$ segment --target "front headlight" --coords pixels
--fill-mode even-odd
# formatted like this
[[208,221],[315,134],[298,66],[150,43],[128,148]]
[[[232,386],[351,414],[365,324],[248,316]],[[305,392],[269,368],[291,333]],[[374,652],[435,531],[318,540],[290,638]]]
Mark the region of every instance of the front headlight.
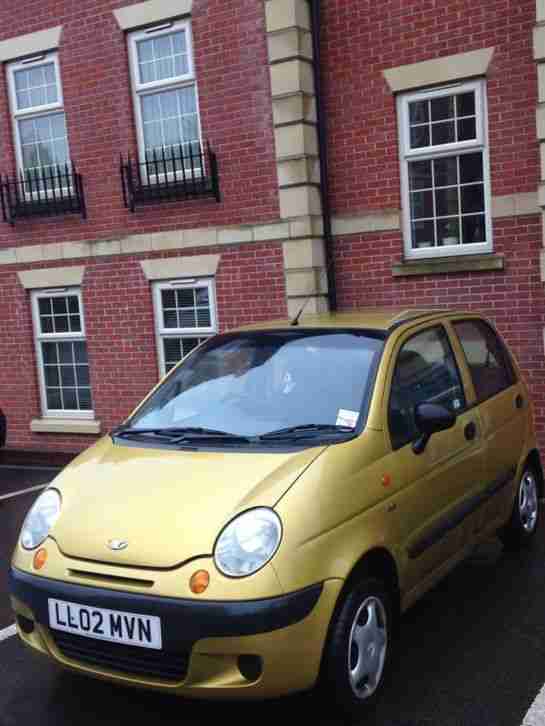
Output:
[[280,519],[273,510],[266,508],[257,508],[248,511],[238,516],[228,524],[220,535],[216,543],[214,554],[215,563],[219,570],[224,574],[231,577],[243,577],[253,574],[264,566],[275,554],[281,541],[282,529]]
[[35,549],[46,539],[51,529],[59,517],[61,508],[61,497],[58,491],[54,489],[48,489],[38,497],[34,504],[29,511],[26,517],[21,530],[20,541],[23,548],[29,550]]

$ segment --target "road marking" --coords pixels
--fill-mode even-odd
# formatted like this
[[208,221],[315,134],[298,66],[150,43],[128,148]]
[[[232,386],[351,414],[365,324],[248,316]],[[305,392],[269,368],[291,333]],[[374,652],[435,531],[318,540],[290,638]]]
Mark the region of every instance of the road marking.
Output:
[[16,626],[17,625],[13,624],[12,625],[2,630],[0,630],[0,642],[1,642],[15,635],[16,633]]
[[543,726],[545,723],[545,685],[543,687],[536,697],[532,705],[525,716],[522,726]]
[[28,493],[46,488],[49,484],[43,484],[21,490],[3,495],[0,496],[0,501],[3,501],[9,499]]

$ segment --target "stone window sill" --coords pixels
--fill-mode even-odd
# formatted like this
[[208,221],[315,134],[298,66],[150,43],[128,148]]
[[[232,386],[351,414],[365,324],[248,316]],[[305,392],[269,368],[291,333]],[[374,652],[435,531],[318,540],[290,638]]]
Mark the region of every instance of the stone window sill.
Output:
[[471,272],[493,270],[503,270],[505,266],[504,256],[497,254],[486,254],[482,255],[471,255],[447,258],[425,259],[414,260],[395,263],[392,267],[392,277],[398,277],[466,272]]
[[42,419],[35,419],[31,421],[31,431],[35,433],[83,434],[88,435],[95,435],[100,434],[101,429],[101,425],[100,421],[89,419],[44,418]]

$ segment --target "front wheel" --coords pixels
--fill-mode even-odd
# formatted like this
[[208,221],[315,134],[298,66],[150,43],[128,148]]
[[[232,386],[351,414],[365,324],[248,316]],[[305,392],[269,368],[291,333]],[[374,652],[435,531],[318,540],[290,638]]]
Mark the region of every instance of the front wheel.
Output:
[[355,585],[345,597],[332,622],[324,654],[320,684],[321,689],[328,702],[349,717],[356,718],[364,714],[365,709],[374,705],[380,691],[390,659],[392,632],[392,607],[391,598],[381,581],[369,578]]
[[540,514],[539,507],[539,494],[536,474],[533,469],[528,467],[524,471],[520,480],[510,519],[506,526],[499,533],[500,538],[507,549],[517,549],[529,545],[536,532]]

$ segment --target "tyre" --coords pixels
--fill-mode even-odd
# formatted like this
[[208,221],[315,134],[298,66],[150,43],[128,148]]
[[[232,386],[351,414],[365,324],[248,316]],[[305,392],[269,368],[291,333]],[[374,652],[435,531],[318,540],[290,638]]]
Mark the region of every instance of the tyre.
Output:
[[511,516],[508,523],[499,533],[500,538],[507,549],[519,549],[530,544],[536,534],[540,512],[538,484],[537,476],[531,467],[526,467],[519,482]]
[[320,695],[326,699],[328,706],[334,706],[337,714],[341,712],[349,718],[358,718],[374,705],[380,693],[391,657],[393,628],[392,599],[381,581],[370,578],[359,582],[348,592],[335,614],[331,623],[325,648],[319,685]]

